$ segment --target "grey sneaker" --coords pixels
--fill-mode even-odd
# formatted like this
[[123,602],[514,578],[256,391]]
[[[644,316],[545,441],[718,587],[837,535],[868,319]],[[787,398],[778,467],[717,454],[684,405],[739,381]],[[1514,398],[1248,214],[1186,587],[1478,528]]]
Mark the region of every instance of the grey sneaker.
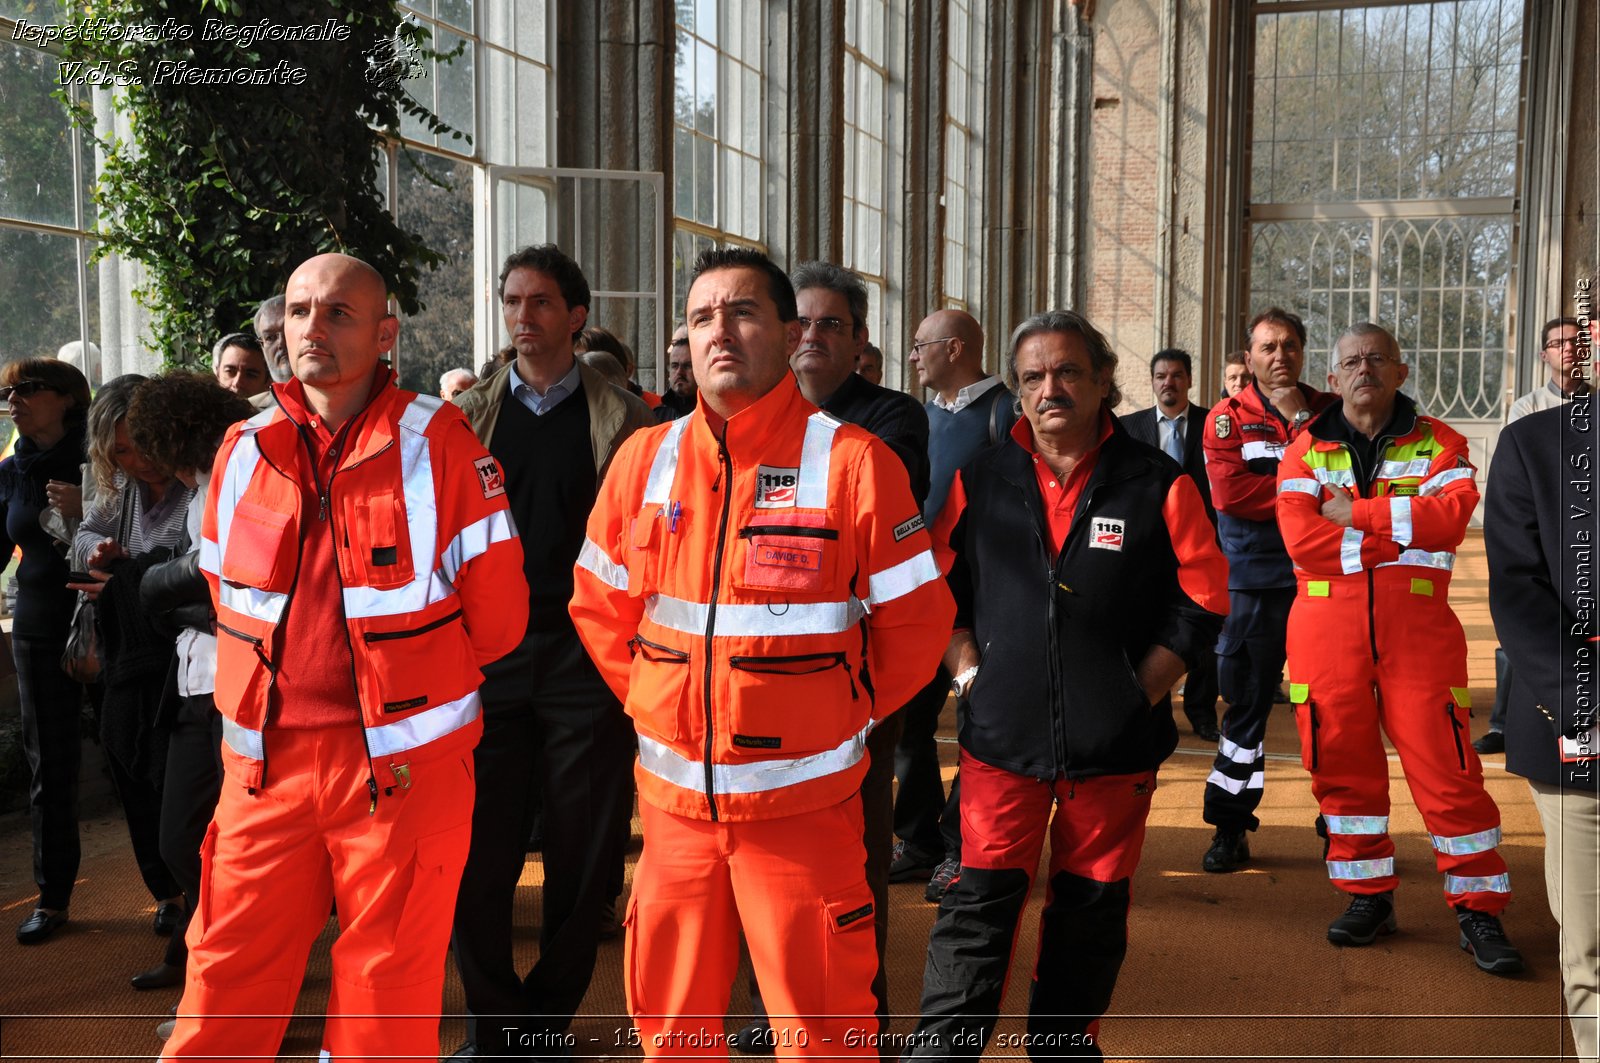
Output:
[[959,859],[946,859],[938,865],[925,889],[925,899],[931,903],[940,903],[945,894],[960,878],[961,865]]

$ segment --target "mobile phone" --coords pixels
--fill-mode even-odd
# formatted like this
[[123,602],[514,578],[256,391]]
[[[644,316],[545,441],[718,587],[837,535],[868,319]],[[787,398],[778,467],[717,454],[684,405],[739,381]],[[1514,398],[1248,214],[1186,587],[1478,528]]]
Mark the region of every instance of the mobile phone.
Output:
[[84,571],[69,571],[68,576],[68,583],[87,584],[97,582],[95,578],[90,572]]

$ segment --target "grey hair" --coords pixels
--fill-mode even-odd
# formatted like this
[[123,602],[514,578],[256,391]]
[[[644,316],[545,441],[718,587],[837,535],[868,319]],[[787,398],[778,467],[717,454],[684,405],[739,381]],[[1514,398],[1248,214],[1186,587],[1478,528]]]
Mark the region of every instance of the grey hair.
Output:
[[797,294],[803,290],[813,288],[825,289],[844,296],[853,319],[853,329],[859,329],[866,325],[869,309],[869,298],[865,284],[855,272],[830,262],[822,261],[808,261],[801,264],[791,276],[791,282]]
[[[480,379],[470,369],[457,367],[447,370],[440,376],[439,383],[441,392],[448,387],[451,381],[458,376],[465,376],[475,383]],[[473,385],[468,383],[467,388]]]
[[1076,335],[1082,339],[1088,351],[1091,368],[1098,378],[1109,381],[1109,391],[1105,401],[1108,407],[1115,408],[1122,400],[1122,394],[1115,380],[1118,357],[1101,332],[1079,313],[1069,310],[1051,310],[1032,315],[1020,324],[1011,335],[1003,366],[1004,379],[1007,386],[1020,395],[1016,365],[1017,352],[1025,341],[1036,335],[1051,333]]
[[1337,338],[1332,349],[1330,361],[1336,367],[1340,359],[1340,350],[1343,343],[1347,338],[1356,338],[1377,335],[1381,335],[1387,340],[1391,350],[1397,361],[1403,360],[1398,342],[1395,336],[1385,328],[1372,322],[1362,321],[1349,325]]

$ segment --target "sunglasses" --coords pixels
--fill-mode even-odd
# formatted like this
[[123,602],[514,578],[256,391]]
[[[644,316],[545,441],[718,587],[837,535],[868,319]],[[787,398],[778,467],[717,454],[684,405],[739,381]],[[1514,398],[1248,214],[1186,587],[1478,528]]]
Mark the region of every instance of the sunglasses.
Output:
[[60,388],[43,381],[33,380],[22,380],[14,385],[0,388],[0,401],[8,402],[14,397],[29,398],[41,391],[50,391],[58,393],[62,393]]

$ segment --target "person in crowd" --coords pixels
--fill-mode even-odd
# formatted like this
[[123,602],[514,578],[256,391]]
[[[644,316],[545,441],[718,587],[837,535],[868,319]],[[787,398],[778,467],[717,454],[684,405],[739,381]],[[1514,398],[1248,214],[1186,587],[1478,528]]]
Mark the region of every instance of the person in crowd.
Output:
[[[928,421],[917,401],[906,394],[877,386],[855,371],[868,340],[868,292],[858,275],[832,262],[805,262],[791,275],[802,332],[800,342],[789,362],[804,399],[843,422],[859,425],[887,444],[906,468],[915,501],[920,507],[928,486]],[[885,959],[888,937],[888,876],[894,838],[892,825],[894,756],[905,711],[888,716],[870,733],[867,743],[868,770],[861,788],[865,829],[866,875],[876,910],[877,972],[873,984],[880,1032],[888,1031],[889,1003]],[[758,983],[752,978],[752,1010],[756,1017],[733,1036],[735,1049],[766,1054],[774,1047]],[[930,694],[942,704],[948,687],[932,686]]]
[[[143,615],[176,631],[176,701],[166,700],[158,713],[156,729],[168,737],[158,834],[159,851],[184,897],[184,915],[161,962],[131,979],[135,989],[158,989],[182,984],[187,954],[183,935],[200,895],[201,843],[212,817],[221,783],[222,720],[214,704],[216,641],[208,588],[198,566],[202,504],[188,505],[183,539],[177,544],[179,556],[146,569],[139,590]],[[219,387],[217,380],[202,374],[174,372],[138,384],[128,405],[127,428],[132,447],[155,468],[171,472],[177,482],[203,499],[216,450],[227,427],[255,413],[244,395]]]
[[1395,929],[1395,847],[1388,833],[1390,769],[1379,727],[1394,747],[1431,839],[1446,898],[1457,914],[1461,944],[1485,972],[1510,975],[1524,966],[1497,918],[1510,900],[1509,876],[1497,846],[1501,836],[1499,810],[1484,788],[1481,764],[1466,738],[1470,705],[1465,634],[1448,601],[1451,569],[1479,497],[1466,439],[1441,421],[1418,414],[1414,402],[1398,392],[1409,373],[1393,335],[1377,325],[1365,321],[1348,327],[1334,346],[1330,379],[1339,402],[1323,411],[1287,447],[1278,468],[1277,518],[1298,584],[1287,632],[1289,679],[1303,755],[1326,828],[1328,873],[1334,884],[1351,898],[1347,910],[1329,925],[1327,936],[1335,945],[1362,946]]
[[1229,707],[1222,719],[1218,749],[1204,792],[1204,820],[1216,829],[1201,864],[1206,872],[1231,873],[1250,859],[1247,834],[1260,825],[1255,813],[1264,792],[1266,727],[1286,658],[1284,642],[1289,610],[1294,600],[1295,578],[1274,513],[1277,466],[1286,446],[1300,435],[1312,417],[1333,403],[1335,397],[1301,383],[1307,333],[1300,317],[1273,306],[1255,316],[1246,330],[1251,378],[1238,394],[1222,400],[1208,415],[1203,441],[1220,542],[1229,564],[1230,610],[1217,645],[1219,690]]
[[[454,1058],[497,1055],[557,1052],[591,980],[607,900],[614,898],[631,811],[631,737],[623,709],[585,652],[567,611],[586,520],[619,447],[635,431],[654,422],[644,403],[575,357],[575,343],[585,329],[591,289],[578,264],[552,244],[525,247],[505,260],[499,278],[500,309],[516,356],[455,401],[504,472],[506,497],[523,542],[523,570],[529,591],[526,626],[514,651],[486,667],[482,692],[486,731],[475,753],[476,800],[471,845],[456,906],[453,945],[469,1012],[467,1039]],[[514,899],[535,814],[542,809],[544,881],[538,961],[524,974],[512,954]]]
[[69,565],[39,520],[50,505],[47,490],[78,485],[85,453],[85,417],[91,401],[88,382],[81,372],[61,360],[28,358],[13,361],[0,368],[0,399],[6,402],[18,435],[13,453],[0,464],[0,553],[8,560],[19,547],[22,555],[15,572],[16,598],[11,632],[24,750],[30,776],[29,802],[37,901],[15,931],[18,942],[31,945],[46,941],[65,924],[79,866],[78,795],[83,688],[63,671],[61,661],[77,598],[67,586]]
[[272,379],[260,341],[252,333],[235,332],[224,336],[212,348],[212,361],[216,382],[243,399],[250,399],[271,389]]
[[625,389],[641,399],[649,409],[654,410],[660,406],[661,396],[657,393],[645,391],[636,381],[637,360],[632,347],[609,330],[598,325],[589,325],[580,334],[575,346],[578,353],[610,354],[616,361],[621,371]]
[[123,806],[140,876],[157,904],[156,932],[170,937],[182,926],[185,912],[181,889],[160,853],[160,818],[167,738],[157,719],[173,655],[173,634],[151,626],[139,603],[139,585],[149,566],[171,558],[181,540],[193,491],[153,463],[133,445],[125,420],[133,394],[143,377],[119,378],[121,386],[103,388],[88,412],[88,453],[97,496],[76,532],[72,554],[94,579],[69,585],[94,599],[105,661],[101,681],[101,737],[115,790]]
[[1051,1055],[1099,1057],[1098,1017],[1107,1009],[1126,950],[1131,877],[1138,863],[1159,765],[1177,746],[1169,693],[1191,660],[1213,643],[1227,608],[1226,569],[1197,487],[1175,462],[1130,436],[1110,412],[1122,398],[1115,382],[1117,358],[1093,324],[1072,311],[1049,311],[1029,317],[1012,333],[1005,372],[1020,396],[1023,415],[1002,445],[984,451],[957,474],[934,531],[958,610],[944,664],[969,707],[960,733],[962,869],[945,896],[929,942],[919,1024],[911,1039],[910,1058],[980,1058],[995,1026],[1021,917],[1047,835],[1050,841],[1049,878],[1029,1007],[1028,1030]]
[[[1506,767],[1527,780],[1545,832],[1545,879],[1549,906],[1559,925],[1559,963],[1576,1058],[1588,1061],[1600,1056],[1600,926],[1596,926],[1600,903],[1600,753],[1595,748],[1593,583],[1573,563],[1573,544],[1600,542],[1595,506],[1597,438],[1592,391],[1566,405],[1532,414],[1509,425],[1500,433],[1489,472],[1484,520],[1491,616],[1514,671],[1506,722]],[[1592,365],[1588,350],[1580,348],[1580,362]]]
[[868,341],[862,348],[856,364],[855,371],[870,383],[881,387],[883,383],[883,370],[884,360],[882,350]]
[[602,350],[594,350],[577,353],[578,360],[601,374],[608,382],[624,390],[628,390],[629,379],[627,371],[624,366],[614,355]]
[[687,335],[687,326],[679,325],[670,341],[668,351],[668,389],[661,395],[662,402],[655,412],[658,421],[663,422],[687,415],[694,412],[698,390]]
[[757,250],[729,248],[704,251],[692,271],[686,317],[700,401],[693,414],[635,435],[620,451],[589,519],[570,609],[581,639],[633,719],[640,745],[636,775],[645,842],[630,898],[626,953],[628,1000],[646,1055],[725,1056],[721,1019],[738,966],[741,926],[770,1015],[779,1055],[877,1055],[876,1047],[845,1034],[874,1025],[875,905],[866,880],[860,791],[869,731],[922,687],[948,634],[952,611],[901,462],[872,434],[817,411],[800,393],[788,361],[804,338],[791,283],[781,270]]
[[[974,317],[961,310],[941,310],[927,316],[917,327],[909,355],[920,385],[934,392],[924,408],[929,424],[930,487],[922,511],[929,527],[937,520],[957,471],[984,449],[1004,440],[1018,417],[1014,393],[984,368],[982,328]],[[946,697],[951,688],[951,675],[941,667],[925,691],[907,706],[901,739],[896,751],[895,773],[899,786],[895,807],[895,834],[899,840],[891,862],[890,882],[927,880],[925,899],[936,904],[959,874],[961,863],[961,833],[959,813],[960,776],[953,781],[948,797],[944,791],[935,736]],[[965,710],[958,699],[958,722]]]
[[460,393],[469,389],[477,383],[479,378],[470,369],[462,368],[455,368],[445,371],[440,378],[440,397],[446,401],[451,401]]
[[[1189,391],[1192,386],[1192,359],[1187,351],[1171,348],[1159,351],[1149,363],[1156,404],[1121,418],[1131,436],[1164,451],[1181,465],[1197,486],[1213,524],[1217,518],[1211,505],[1209,480],[1206,474],[1203,441],[1206,412],[1189,401]],[[1190,662],[1183,695],[1183,710],[1193,732],[1205,741],[1216,742],[1221,737],[1216,722],[1217,681],[1214,645]]]
[[[1574,397],[1588,395],[1593,390],[1590,376],[1585,372],[1579,322],[1575,317],[1556,317],[1546,322],[1541,331],[1541,359],[1551,372],[1548,382],[1521,396],[1513,402],[1508,415],[1508,424],[1535,412],[1553,408],[1571,402]],[[1479,754],[1505,753],[1505,723],[1510,691],[1515,687],[1515,678],[1507,655],[1502,647],[1496,647],[1496,697],[1491,710],[1488,731],[1473,743]]]
[[86,344],[81,340],[73,340],[60,346],[55,357],[79,370],[89,382],[91,390],[97,389],[101,382],[102,355],[99,345],[91,341]]
[[285,343],[285,297],[280,294],[264,300],[258,307],[251,326],[259,340],[274,383],[284,383],[292,378],[291,359]]
[[329,1058],[435,1057],[450,921],[471,830],[473,749],[482,730],[478,694],[482,665],[506,654],[523,627],[525,605],[520,546],[507,508],[504,476],[454,406],[398,388],[380,356],[393,348],[400,325],[388,310],[385,280],[372,266],[343,254],[322,254],[301,263],[287,281],[285,330],[296,379],[275,388],[277,406],[229,429],[220,448],[201,524],[200,561],[218,618],[216,705],[223,717],[223,783],[202,859],[206,896],[191,919],[185,990],[164,1059],[275,1055],[293,1010],[310,950],[336,902],[341,933],[332,949],[332,989],[321,1044]]
[[1246,388],[1252,377],[1249,361],[1249,350],[1237,350],[1227,355],[1225,359],[1222,398],[1233,398]]

